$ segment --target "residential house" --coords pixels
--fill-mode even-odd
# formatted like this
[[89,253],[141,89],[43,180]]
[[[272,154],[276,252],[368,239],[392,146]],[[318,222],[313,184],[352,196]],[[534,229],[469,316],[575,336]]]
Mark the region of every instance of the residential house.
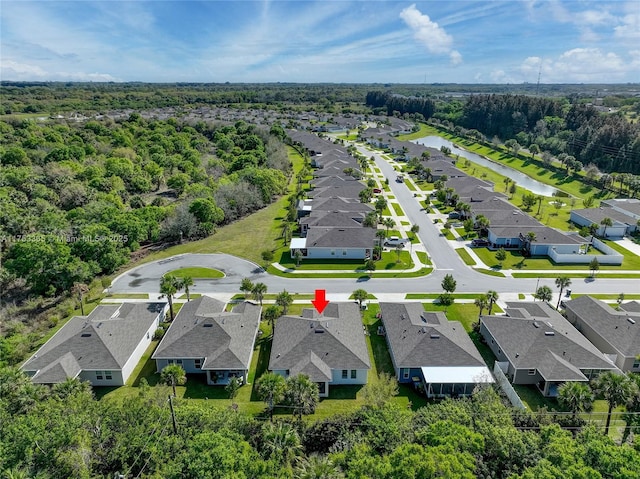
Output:
[[590,296],[582,296],[573,300],[565,302],[565,312],[568,320],[593,344],[602,352],[612,359],[622,372],[640,372],[640,302],[622,303],[619,311],[607,304]]
[[302,217],[299,221],[300,229],[300,236],[305,238],[309,228],[314,227],[352,228],[361,228],[365,215],[362,213],[350,213],[335,211],[323,211],[313,212],[309,216]]
[[249,302],[245,302],[235,305],[231,312],[225,312],[225,303],[205,295],[184,304],[158,346],[152,357],[156,362],[158,373],[169,364],[180,364],[187,374],[206,374],[206,380],[209,385],[226,385],[232,377],[239,377],[246,384],[259,326],[261,307]]
[[479,384],[494,383],[493,377],[461,323],[448,320],[443,312],[426,312],[420,303],[380,303],[380,311],[386,339],[397,380],[401,383],[411,383],[426,393],[427,397],[445,397],[470,395]]
[[294,258],[297,250],[301,252],[303,258],[324,259],[359,259],[364,260],[371,258],[376,241],[376,229],[364,227],[357,228],[329,227],[312,227],[307,229],[305,238],[293,238],[290,244],[290,255]]
[[63,382],[69,378],[77,378],[89,382],[94,386],[121,386],[125,384],[151,343],[154,333],[164,319],[168,303],[155,303],[144,303],[99,304],[88,316],[77,316],[72,318],[30,358],[22,365],[22,370],[29,375],[34,383],[45,384],[54,384]]
[[321,315],[314,309],[304,309],[301,316],[283,316],[276,322],[268,370],[285,377],[303,374],[318,384],[321,397],[328,397],[330,385],[363,385],[367,383],[368,372],[371,367],[358,305],[354,303],[338,303],[330,302]]
[[545,397],[557,397],[558,387],[568,381],[588,382],[604,371],[618,371],[617,367],[554,309],[544,302],[507,302],[506,316],[481,316],[480,333],[496,357],[496,361],[511,383],[518,385],[535,385]]
[[[627,234],[633,234],[638,228],[638,219],[632,215],[617,208],[602,206],[598,208],[582,209],[572,210],[570,213],[570,220],[579,226],[585,227],[589,227],[593,224],[597,225],[596,235],[616,238],[620,238]],[[606,218],[610,218],[612,226],[605,226],[600,223]]]

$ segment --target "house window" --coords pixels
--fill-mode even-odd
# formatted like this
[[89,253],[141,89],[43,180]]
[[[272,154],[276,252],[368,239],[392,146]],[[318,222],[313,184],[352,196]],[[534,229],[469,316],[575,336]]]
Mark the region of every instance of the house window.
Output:
[[528,371],[528,375],[535,375],[536,373],[536,369],[529,369]]
[[347,251],[346,250],[342,250],[342,255],[345,256],[347,255]]
[[194,367],[197,369],[201,369],[202,363],[202,359],[195,359],[194,362]]
[[174,364],[175,362],[175,360],[171,359],[169,359],[168,362],[168,364]]
[[342,370],[342,379],[347,379],[348,377],[348,370]]
[[180,365],[184,363],[183,362],[182,359],[178,359],[177,358],[176,363]]
[[105,379],[108,380],[112,380],[112,372],[110,371],[105,371]]
[[633,364],[632,367],[632,369],[639,369],[640,367],[640,359],[636,359]]
[[501,355],[502,353],[501,349],[499,347],[498,352],[498,354]]
[[410,370],[409,368],[404,368],[403,371],[403,379],[407,379],[409,378]]
[[351,379],[356,379],[357,377],[357,370],[351,370]]
[[335,255],[335,250],[331,250],[331,255]]
[[102,380],[103,378],[103,372],[101,371],[96,371],[96,379],[98,380]]

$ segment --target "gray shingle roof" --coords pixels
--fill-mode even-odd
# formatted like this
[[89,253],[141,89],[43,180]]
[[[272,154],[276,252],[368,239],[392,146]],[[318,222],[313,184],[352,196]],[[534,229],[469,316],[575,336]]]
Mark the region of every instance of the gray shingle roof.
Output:
[[335,248],[373,248],[376,236],[376,229],[366,227],[354,228],[336,228],[310,227],[307,233],[307,237],[306,248],[318,248],[322,247]]
[[380,303],[380,308],[382,319],[395,363],[397,368],[412,368],[440,366],[485,366],[484,361],[461,324],[456,321],[448,321],[443,312],[433,313],[425,312],[420,303]]
[[152,358],[157,359],[204,358],[202,369],[248,369],[260,318],[261,307],[247,302],[236,305],[231,312],[224,312],[225,303],[212,298],[204,296],[190,302],[185,303],[163,338]]
[[580,209],[572,210],[572,213],[576,214],[598,225],[604,218],[608,218],[612,219],[614,224],[636,225],[637,221],[634,217],[630,215],[617,210],[611,207],[599,207],[601,208]]
[[289,370],[291,375],[297,371],[308,374],[313,381],[326,381],[331,377],[330,370],[349,369],[370,369],[370,363],[358,306],[354,303],[330,303],[321,315],[313,314],[316,310],[303,310],[303,316],[283,316],[276,322],[269,365],[269,370]]
[[608,206],[615,207],[622,209],[634,215],[640,216],[640,200],[636,198],[628,199],[615,199],[603,200],[601,203]]
[[310,215],[299,220],[299,224],[306,224],[310,227],[362,227],[362,222],[364,218],[364,214],[360,213],[329,212],[328,211],[312,212]]
[[537,369],[545,379],[557,381],[584,380],[588,379],[579,371],[583,369],[616,369],[615,365],[610,362],[564,318],[545,303],[533,303],[517,302],[507,304],[507,313],[510,314],[517,311],[517,315],[507,316],[482,316],[481,321],[512,364],[518,369]]
[[31,372],[38,371],[33,377],[33,381],[47,384],[64,381],[68,377],[75,377],[83,370],[118,370],[122,369],[155,320],[164,310],[166,303],[124,303],[111,305],[99,305],[87,317],[73,317],[22,366],[23,370]]
[[[576,315],[596,333],[620,352],[629,357],[640,354],[640,313],[635,311],[617,311],[607,304],[590,296],[582,296],[566,302],[566,309]],[[622,305],[623,309],[626,306],[632,310],[636,309],[632,306]],[[635,323],[628,321],[629,316],[633,319]]]
[[312,201],[311,205],[312,211],[330,211],[353,212],[362,212],[367,213],[374,210],[373,206],[365,203],[361,203],[359,200],[336,197],[329,197],[327,198],[319,198]]

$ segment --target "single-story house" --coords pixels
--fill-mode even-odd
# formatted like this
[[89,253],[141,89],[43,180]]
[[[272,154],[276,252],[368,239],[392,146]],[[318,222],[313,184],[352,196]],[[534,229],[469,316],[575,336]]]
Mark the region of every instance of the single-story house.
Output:
[[321,315],[314,309],[303,309],[301,316],[283,316],[276,322],[268,370],[285,377],[304,374],[319,385],[320,397],[327,397],[331,385],[363,385],[367,383],[368,372],[371,367],[358,305],[354,303],[338,303],[330,302]]
[[426,312],[420,303],[380,303],[380,312],[385,334],[397,380],[401,383],[412,383],[429,397],[469,396],[479,384],[494,383],[493,376],[460,322],[448,320],[443,312]]
[[601,206],[610,207],[618,211],[628,214],[636,220],[640,220],[640,199],[634,198],[622,198],[620,199],[610,199],[601,201]]
[[[595,234],[599,236],[606,235],[606,237],[620,238],[627,234],[633,234],[638,228],[638,220],[631,215],[627,213],[611,207],[601,207],[597,208],[579,209],[570,211],[570,221],[579,226],[588,227],[595,223],[598,227]],[[600,223],[606,218],[611,219],[612,225],[606,227]]]
[[365,227],[356,228],[330,227],[311,227],[307,229],[306,238],[293,238],[290,244],[290,256],[294,258],[297,250],[301,252],[303,258],[324,259],[366,259],[371,258],[376,240],[376,229]]
[[348,228],[361,228],[365,215],[361,213],[348,213],[336,211],[335,212],[323,211],[313,212],[308,216],[303,217],[299,220],[300,230],[300,236],[305,237],[309,228],[314,227]]
[[582,296],[565,303],[565,312],[568,320],[593,344],[602,352],[611,358],[622,372],[640,372],[640,303],[634,302],[620,304],[620,310],[616,310],[606,303],[588,296]]
[[210,297],[203,296],[184,304],[171,325],[165,334],[152,357],[156,362],[158,373],[169,364],[180,364],[187,374],[205,374],[208,385],[227,385],[231,377],[239,377],[246,383],[260,321],[261,307],[249,302],[244,302],[234,306],[231,312],[225,312],[225,303]]
[[99,305],[87,316],[77,316],[72,318],[32,356],[22,366],[22,370],[29,375],[34,383],[45,384],[61,383],[70,378],[77,378],[89,382],[94,386],[121,386],[125,384],[151,342],[156,330],[164,319],[168,303],[125,303],[119,304]]
[[495,355],[497,363],[512,384],[521,385],[535,385],[545,397],[557,397],[558,387],[568,381],[588,382],[604,371],[619,371],[617,367],[554,309],[545,302],[507,302],[506,316],[482,316],[480,322],[480,332],[484,340]]

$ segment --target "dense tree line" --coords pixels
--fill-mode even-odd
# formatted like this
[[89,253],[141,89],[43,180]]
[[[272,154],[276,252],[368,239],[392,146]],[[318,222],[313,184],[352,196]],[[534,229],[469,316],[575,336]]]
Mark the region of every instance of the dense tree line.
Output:
[[393,93],[389,91],[369,91],[366,96],[366,105],[374,109],[374,111],[381,109],[386,109],[387,115],[391,115],[398,114],[402,115],[407,114],[418,114],[422,115],[424,119],[430,119],[435,110],[435,102],[429,98],[413,96],[409,97],[402,95]]
[[6,283],[8,274],[25,280],[28,287],[37,295],[55,295],[67,290],[76,282],[86,283],[99,274],[109,274],[128,261],[129,254],[146,244],[184,240],[206,236],[214,232],[216,226],[239,218],[271,202],[273,197],[285,192],[290,165],[283,142],[268,132],[240,121],[233,125],[198,123],[191,125],[172,119],[164,121],[146,120],[133,113],[126,121],[89,121],[83,124],[24,120],[0,121],[0,196],[2,203],[0,214],[0,236],[3,248],[2,279]]
[[451,121],[454,125],[478,132],[490,139],[496,137],[503,141],[516,141],[519,147],[529,148],[533,147],[532,151],[542,151],[557,156],[561,155],[570,156],[578,162],[578,170],[584,166],[591,165],[606,173],[616,172],[636,174],[640,173],[640,124],[629,122],[622,113],[601,113],[592,106],[576,102],[571,104],[566,100],[547,99],[539,97],[516,95],[473,95],[461,106],[460,102],[454,102],[443,107],[436,116],[442,120]]
[[446,400],[412,411],[387,401],[369,403],[357,410],[308,423],[286,415],[270,421],[268,414],[252,417],[226,407],[198,401],[174,400],[177,430],[174,434],[168,400],[170,388],[163,386],[150,387],[144,384],[124,401],[93,398],[89,387],[74,380],[50,388],[33,385],[22,373],[6,367],[0,372],[0,469],[11,477],[66,478],[113,477],[116,471],[129,477],[158,478],[294,478],[315,477],[356,479],[451,478],[533,478],[548,477],[624,479],[640,476],[640,451],[629,444],[618,445],[591,426],[570,432],[562,429],[552,414],[517,412],[505,406],[492,389],[481,389],[470,399]]

